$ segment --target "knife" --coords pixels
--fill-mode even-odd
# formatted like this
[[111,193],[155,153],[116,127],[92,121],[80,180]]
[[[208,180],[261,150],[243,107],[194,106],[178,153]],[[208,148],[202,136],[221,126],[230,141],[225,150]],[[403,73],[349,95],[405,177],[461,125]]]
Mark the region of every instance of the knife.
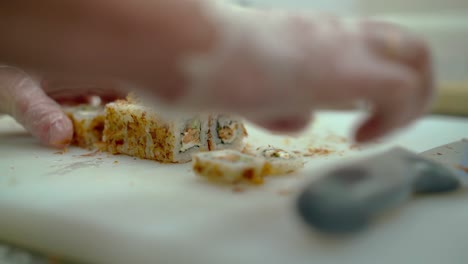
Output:
[[431,194],[453,192],[468,186],[468,139],[458,141],[417,154],[402,148],[394,148],[375,156],[362,159],[330,169],[319,175],[318,180],[311,183],[300,193],[296,203],[299,214],[307,225],[321,232],[333,234],[345,234],[357,232],[367,228],[374,218],[388,210],[399,206],[409,201],[416,194]]

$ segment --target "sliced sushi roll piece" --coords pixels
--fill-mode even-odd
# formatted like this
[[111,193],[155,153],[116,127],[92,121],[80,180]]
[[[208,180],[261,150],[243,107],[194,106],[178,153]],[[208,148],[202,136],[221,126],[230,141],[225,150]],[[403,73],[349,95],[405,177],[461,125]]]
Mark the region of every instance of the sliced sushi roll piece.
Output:
[[242,150],[244,147],[244,139],[247,135],[247,132],[241,118],[229,115],[223,114],[218,114],[214,115],[211,115],[209,125],[209,138],[208,136],[210,150],[220,150],[227,149]]
[[266,147],[259,147],[256,151],[256,155],[265,159],[267,164],[266,168],[266,173],[269,175],[281,175],[291,173],[303,168],[304,164],[303,158],[296,154],[288,151],[271,146]]
[[63,107],[63,110],[67,115],[73,123],[74,133],[72,143],[72,145],[87,149],[94,149],[97,144],[102,142],[102,138],[104,127],[105,117],[104,110],[103,106],[81,105],[75,106]]
[[173,123],[173,130],[179,132],[174,134],[174,161],[179,162],[188,162],[192,160],[192,155],[195,153],[208,150],[208,115],[204,115],[200,114],[187,117],[182,117],[178,118],[176,122]]
[[193,169],[197,175],[204,177],[217,182],[234,183],[246,181],[251,183],[258,184],[262,184],[265,173],[266,165],[266,160],[263,158],[244,154],[234,150],[218,150],[220,151],[203,152],[193,155]]
[[162,118],[150,108],[142,105],[129,103],[128,101],[118,101],[106,105],[106,117],[104,133],[103,137],[108,151],[114,154],[121,154],[168,163],[186,163],[191,161],[191,155],[199,151],[204,151],[208,150],[208,115],[197,114],[193,114],[168,120]]

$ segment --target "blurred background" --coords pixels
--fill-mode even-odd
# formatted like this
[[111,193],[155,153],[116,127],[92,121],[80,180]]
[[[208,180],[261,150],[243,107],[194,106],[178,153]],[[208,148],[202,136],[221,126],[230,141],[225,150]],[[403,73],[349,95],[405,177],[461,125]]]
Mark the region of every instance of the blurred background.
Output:
[[468,116],[468,0],[228,0],[239,4],[267,8],[278,7],[290,9],[302,9],[306,8],[329,12],[345,16],[367,16],[399,24],[421,34],[428,40],[433,52],[435,63],[435,68],[437,87],[438,92],[433,112],[437,114],[462,115]]
[[343,14],[351,14],[349,15],[362,14],[367,15],[372,14],[410,12],[414,12],[418,13],[422,12],[445,11],[450,11],[463,9],[468,10],[468,1],[464,0],[381,0],[229,0],[238,3],[262,7],[277,7],[293,9],[311,8]]

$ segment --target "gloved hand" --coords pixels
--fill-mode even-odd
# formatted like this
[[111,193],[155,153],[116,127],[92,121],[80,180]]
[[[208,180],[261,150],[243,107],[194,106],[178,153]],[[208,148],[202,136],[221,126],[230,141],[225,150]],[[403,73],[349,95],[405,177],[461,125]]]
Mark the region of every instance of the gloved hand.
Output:
[[38,77],[34,77],[19,69],[6,66],[0,66],[0,113],[5,113],[11,115],[33,135],[39,139],[42,143],[53,147],[62,148],[68,145],[71,141],[73,134],[73,126],[71,122],[61,109],[60,103],[70,105],[82,103],[86,103],[92,94],[99,96],[105,101],[109,101],[124,97],[124,93],[116,89],[114,84],[110,82],[97,82],[93,81],[91,84],[81,81],[60,80],[56,79],[44,81]]

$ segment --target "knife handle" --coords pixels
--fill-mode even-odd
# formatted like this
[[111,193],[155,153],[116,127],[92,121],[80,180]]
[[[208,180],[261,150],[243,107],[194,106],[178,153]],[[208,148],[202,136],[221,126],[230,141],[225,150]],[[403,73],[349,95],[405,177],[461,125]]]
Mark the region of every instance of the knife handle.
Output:
[[396,148],[381,154],[377,155],[370,158],[344,165],[326,172],[304,189],[297,201],[297,207],[300,215],[307,224],[325,233],[347,233],[359,231],[367,227],[374,217],[387,210],[400,205],[408,200],[413,193],[432,193],[452,191],[460,188],[460,183],[452,173],[441,165],[400,148]]
[[426,194],[443,193],[455,191],[462,187],[462,183],[458,177],[452,173],[449,169],[442,165],[433,161],[426,159],[424,159],[418,156],[409,157],[409,162],[414,172],[414,176],[412,185],[413,193],[418,194]]

